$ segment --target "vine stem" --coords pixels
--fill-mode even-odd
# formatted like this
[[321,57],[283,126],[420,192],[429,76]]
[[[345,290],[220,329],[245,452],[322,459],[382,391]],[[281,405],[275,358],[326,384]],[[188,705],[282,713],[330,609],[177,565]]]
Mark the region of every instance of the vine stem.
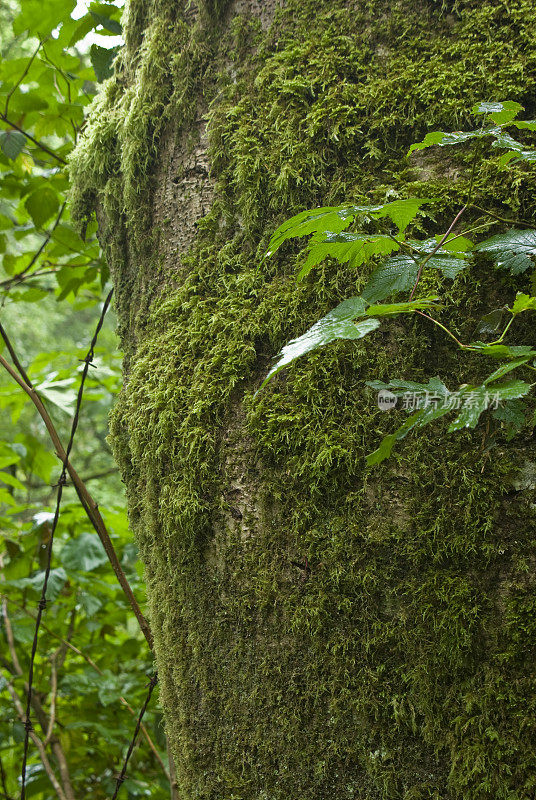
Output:
[[465,204],[460,210],[452,222],[447,231],[429,255],[420,263],[415,282],[409,297],[409,301],[412,300],[418,284],[420,280],[422,273],[424,267],[432,257],[441,247],[446,240],[456,224],[467,208]]
[[[70,461],[48,412],[41,399],[24,371],[19,375],[0,353],[0,363],[31,399],[46,427],[58,457],[66,468],[82,505],[86,513],[98,535],[121,587],[128,600],[148,644],[151,650],[153,649],[153,638],[149,625],[142,612],[121,566],[105,524],[95,501]],[[0,329],[1,334],[12,356],[14,355],[14,350],[4,330]],[[19,362],[15,355],[14,362],[20,372]]]

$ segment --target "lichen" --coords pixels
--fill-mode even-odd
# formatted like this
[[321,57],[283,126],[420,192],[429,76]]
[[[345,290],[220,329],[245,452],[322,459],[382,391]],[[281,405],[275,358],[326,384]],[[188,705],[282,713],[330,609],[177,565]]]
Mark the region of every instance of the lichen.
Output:
[[[418,380],[439,372],[450,386],[473,378],[486,367],[478,359],[460,361],[442,335],[420,323],[390,322],[367,341],[339,343],[298,361],[254,399],[253,394],[276,351],[344,297],[359,291],[367,276],[327,263],[298,286],[294,277],[302,252],[292,243],[275,259],[260,262],[270,235],[279,222],[303,208],[353,200],[377,201],[416,194],[440,198],[422,228],[436,233],[466,196],[470,170],[467,151],[414,164],[405,157],[409,144],[430,130],[468,125],[467,109],[478,100],[518,99],[533,115],[536,15],[530,0],[436,2],[367,0],[351,6],[344,0],[288,0],[268,33],[246,16],[223,24],[209,10],[193,25],[179,3],[132,3],[127,41],[134,44],[95,105],[89,129],[73,160],[73,206],[80,219],[101,208],[105,243],[118,290],[117,301],[128,364],[128,379],[112,419],[112,442],[127,485],[131,521],[145,563],[163,706],[178,769],[179,795],[187,800],[316,800],[362,798],[527,800],[534,795],[536,698],[530,644],[536,632],[534,569],[535,520],[529,490],[512,491],[511,472],[517,457],[534,462],[534,443],[523,435],[509,444],[494,427],[452,436],[439,421],[430,436],[407,437],[396,457],[372,472],[364,469],[364,457],[396,421],[377,409],[363,382],[402,376]],[[159,232],[152,231],[151,199],[162,128],[188,129],[201,96],[208,106],[214,202],[173,279],[159,268]],[[488,157],[474,186],[479,203],[533,219],[533,171],[517,166],[508,179]],[[455,308],[468,308],[460,334],[471,336],[476,320],[493,302],[511,297],[512,287],[483,264],[448,290]]]

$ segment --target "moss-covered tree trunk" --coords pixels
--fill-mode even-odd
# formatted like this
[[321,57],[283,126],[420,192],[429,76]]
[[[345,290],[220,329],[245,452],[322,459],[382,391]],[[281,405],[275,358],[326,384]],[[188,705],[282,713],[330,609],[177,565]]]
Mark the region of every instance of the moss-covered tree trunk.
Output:
[[[497,421],[452,437],[439,422],[429,435],[408,437],[395,458],[368,472],[363,459],[404,413],[380,414],[364,380],[402,377],[418,380],[440,373],[450,386],[476,379],[482,362],[458,362],[444,336],[421,323],[389,323],[365,341],[340,343],[301,360],[252,398],[277,350],[364,282],[368,273],[324,264],[301,285],[294,280],[302,254],[292,245],[261,265],[261,256],[276,225],[298,210],[352,200],[375,202],[414,195],[439,197],[427,230],[440,233],[459,208],[468,188],[468,154],[406,159],[407,147],[429,130],[464,128],[469,107],[478,100],[516,99],[535,112],[536,16],[532,0],[271,0],[198,0],[130,0],[127,16],[127,44],[93,111],[91,123],[73,161],[73,204],[80,219],[96,211],[113,275],[125,360],[125,385],[112,422],[112,442],[127,486],[130,518],[145,564],[163,707],[177,769],[181,800],[334,800],[349,798],[528,799],[536,792],[536,694],[533,645],[536,626],[532,440],[523,434],[508,443]],[[490,157],[475,180],[477,200],[509,216],[533,217],[534,171],[516,167],[507,179]],[[452,286],[453,303],[469,308],[459,334],[472,337],[477,317],[512,299],[513,288],[485,267]]]

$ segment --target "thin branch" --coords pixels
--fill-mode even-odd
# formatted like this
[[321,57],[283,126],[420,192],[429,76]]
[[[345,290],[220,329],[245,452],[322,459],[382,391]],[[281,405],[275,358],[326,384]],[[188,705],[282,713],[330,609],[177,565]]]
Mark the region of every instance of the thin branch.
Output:
[[60,156],[41,142],[32,136],[15,123],[9,119],[7,117],[4,113],[0,112],[0,120],[25,136],[30,141],[40,149],[45,152],[57,161],[66,167],[67,162]]
[[466,209],[467,205],[464,205],[453,220],[447,231],[429,255],[421,262],[416,278],[415,282],[410,294],[409,299],[411,301],[421,277],[424,266],[441,247]]
[[7,116],[9,107],[9,102],[12,96],[16,90],[20,85],[28,73],[35,58],[41,47],[42,42],[39,42],[38,46],[30,58],[22,74],[18,80],[9,92],[6,97],[5,105],[3,114]]
[[[48,759],[43,743],[33,730],[28,732],[39,753],[40,758],[46,773],[58,796],[59,800],[69,800],[63,790]],[[11,682],[6,680],[5,687],[11,696],[20,720],[25,724],[25,716],[23,706]]]
[[515,225],[519,225],[530,228],[534,228],[534,223],[530,223],[519,220],[512,220],[501,217],[475,204],[471,204],[471,208],[472,207],[493,218],[497,220],[506,224]]
[[7,599],[4,597],[2,604],[2,612],[8,645],[8,647],[11,657],[14,669],[18,675],[22,675],[23,671],[20,664],[16,650],[12,628],[7,609]]
[[125,779],[129,760],[134,749],[142,722],[143,717],[150,701],[152,693],[157,683],[158,678],[158,674],[156,671],[151,678],[148,685],[149,687],[148,692],[138,718],[134,733],[125,758],[121,772],[116,780],[116,785],[112,800],[116,800],[120,788]]
[[34,265],[43,251],[50,241],[55,230],[60,222],[66,206],[66,202],[64,202],[60,208],[55,220],[51,228],[47,233],[42,243],[26,267],[18,273],[11,277],[9,281],[15,281],[22,278]]
[[0,776],[2,787],[2,793],[4,800],[15,800],[8,794],[4,767],[0,753]]
[[[69,641],[63,638],[42,622],[41,627],[51,636],[61,642],[64,647],[70,650],[83,659],[100,675],[104,675],[104,673],[96,663],[89,656],[74,645]],[[144,724],[141,724],[141,730],[150,748],[161,767],[167,779],[171,782],[171,778],[161,757]],[[28,609],[10,599],[11,604],[28,616],[35,620],[35,615]],[[134,717],[136,715],[135,711],[125,698],[122,696],[118,699]],[[7,599],[7,595],[0,595]]]
[[[149,625],[139,606],[121,566],[105,524],[95,501],[72,465],[62,444],[56,429],[45,406],[32,384],[22,378],[0,354],[0,363],[8,372],[11,376],[28,395],[34,404],[46,427],[58,457],[66,467],[82,505],[99,537],[118,580],[127,598],[151,650],[153,646],[153,639]],[[2,328],[1,332],[6,344],[10,341]],[[9,344],[10,352],[14,349]]]

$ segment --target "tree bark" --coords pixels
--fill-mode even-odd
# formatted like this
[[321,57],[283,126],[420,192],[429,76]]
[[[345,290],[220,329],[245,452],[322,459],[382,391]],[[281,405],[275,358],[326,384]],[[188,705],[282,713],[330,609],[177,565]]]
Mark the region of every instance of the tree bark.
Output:
[[[429,435],[408,437],[395,458],[368,472],[363,458],[400,419],[379,412],[365,380],[441,376],[450,385],[472,381],[490,366],[458,359],[443,336],[421,323],[387,323],[370,340],[338,344],[300,360],[254,397],[277,350],[345,297],[358,293],[370,271],[324,264],[301,285],[294,282],[301,251],[292,243],[276,258],[261,262],[269,237],[279,222],[302,209],[351,201],[378,202],[408,196],[437,197],[435,221],[422,220],[428,232],[442,233],[468,193],[470,163],[466,153],[405,159],[408,146],[430,130],[465,128],[474,101],[516,99],[533,111],[535,98],[527,76],[536,65],[536,12],[527,0],[458,2],[357,0],[239,0],[199,3],[129,0],[124,53],[101,95],[72,165],[74,212],[82,219],[95,209],[112,271],[125,360],[125,386],[112,420],[112,442],[127,488],[130,518],[145,565],[160,689],[181,800],[318,800],[354,798],[531,798],[534,788],[535,687],[533,666],[534,606],[534,443],[529,432],[508,443],[497,421],[453,436],[439,422]],[[533,171],[521,167],[507,180],[488,157],[474,184],[479,203],[531,220]],[[452,288],[454,301],[468,307],[458,333],[470,338],[480,316],[512,299],[513,286],[483,266]]]

